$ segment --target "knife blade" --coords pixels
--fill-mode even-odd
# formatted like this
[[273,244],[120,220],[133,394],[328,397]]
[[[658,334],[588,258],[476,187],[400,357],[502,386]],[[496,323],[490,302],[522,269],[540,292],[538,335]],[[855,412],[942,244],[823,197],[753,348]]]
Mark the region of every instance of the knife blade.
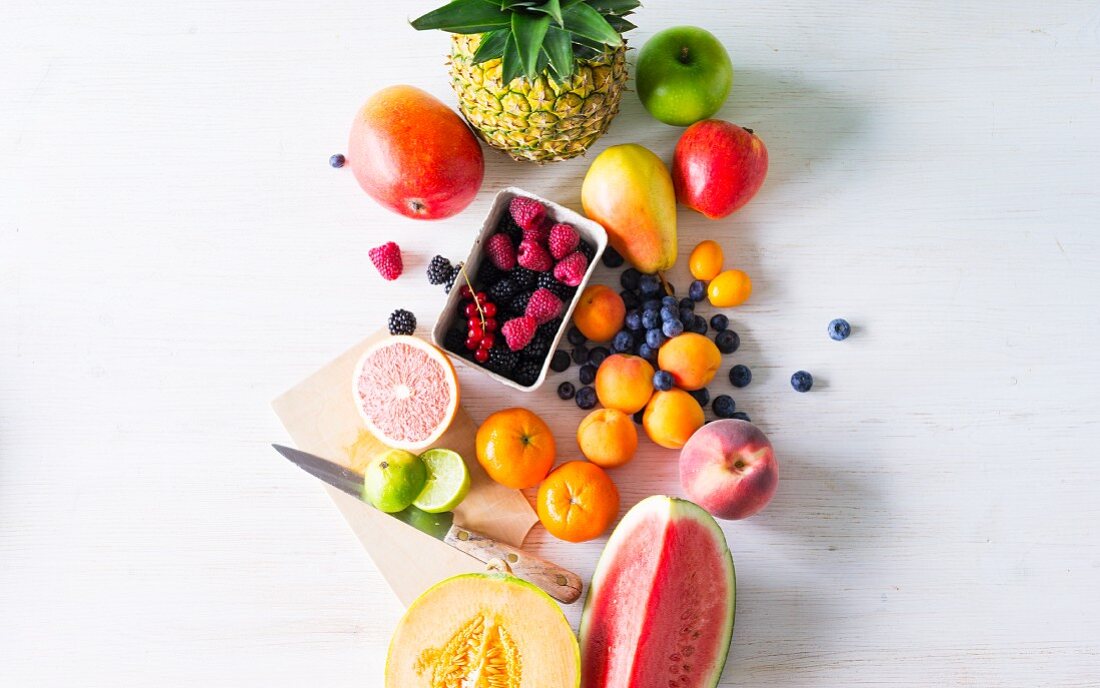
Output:
[[[534,584],[559,601],[571,603],[579,598],[582,586],[579,576],[548,561],[474,531],[455,524],[453,512],[430,514],[410,505],[406,510],[388,515],[477,559],[491,569],[505,571]],[[275,450],[307,473],[367,504],[363,494],[364,477],[351,469],[304,451],[273,443]]]

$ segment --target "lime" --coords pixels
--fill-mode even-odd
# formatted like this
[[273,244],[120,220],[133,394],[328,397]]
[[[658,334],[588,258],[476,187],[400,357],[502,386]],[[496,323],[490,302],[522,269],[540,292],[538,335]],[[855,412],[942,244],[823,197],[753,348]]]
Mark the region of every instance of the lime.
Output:
[[410,505],[424,487],[427,480],[427,472],[424,462],[416,455],[404,450],[393,449],[371,461],[365,472],[363,496],[367,501],[380,510],[389,513],[401,511]]
[[436,448],[425,452],[419,456],[427,469],[428,479],[423,489],[413,502],[414,506],[427,513],[439,513],[452,510],[465,498],[470,488],[470,476],[464,460],[458,453],[448,449]]

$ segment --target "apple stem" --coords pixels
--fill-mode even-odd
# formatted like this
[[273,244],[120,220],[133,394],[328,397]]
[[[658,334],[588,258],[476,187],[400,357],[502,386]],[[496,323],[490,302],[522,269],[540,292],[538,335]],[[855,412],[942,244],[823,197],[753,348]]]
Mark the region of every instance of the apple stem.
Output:
[[754,130],[750,128],[746,127],[742,127],[744,131],[745,131],[751,135],[754,134]]
[[689,47],[685,45],[686,46],[682,46],[679,54],[678,59],[682,64],[690,64],[690,51]]

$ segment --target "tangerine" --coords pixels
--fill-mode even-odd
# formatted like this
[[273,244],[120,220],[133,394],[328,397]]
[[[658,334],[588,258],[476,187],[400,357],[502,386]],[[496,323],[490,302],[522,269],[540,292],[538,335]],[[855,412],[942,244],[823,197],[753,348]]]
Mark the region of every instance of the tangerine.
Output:
[[551,473],[539,487],[537,499],[537,512],[540,520],[549,533],[560,539],[572,542],[580,542],[596,538],[606,531],[618,514],[620,500],[617,488],[604,470],[595,464],[585,461],[571,461],[560,466]]
[[523,489],[535,486],[546,476],[554,462],[556,448],[554,438],[549,428],[541,418],[528,409],[517,407],[499,411],[489,416],[479,427],[476,436],[476,455],[480,464],[494,481],[511,488]]

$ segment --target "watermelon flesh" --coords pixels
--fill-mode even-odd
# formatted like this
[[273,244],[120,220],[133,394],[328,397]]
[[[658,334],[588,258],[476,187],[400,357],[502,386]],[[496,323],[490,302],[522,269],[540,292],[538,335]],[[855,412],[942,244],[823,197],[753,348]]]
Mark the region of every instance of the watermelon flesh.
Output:
[[580,627],[582,662],[582,688],[713,688],[719,681],[730,643],[735,610],[735,577],[732,559],[721,529],[706,511],[689,501],[656,495],[641,501],[626,514],[610,538],[598,564],[585,604]]

